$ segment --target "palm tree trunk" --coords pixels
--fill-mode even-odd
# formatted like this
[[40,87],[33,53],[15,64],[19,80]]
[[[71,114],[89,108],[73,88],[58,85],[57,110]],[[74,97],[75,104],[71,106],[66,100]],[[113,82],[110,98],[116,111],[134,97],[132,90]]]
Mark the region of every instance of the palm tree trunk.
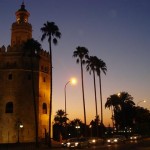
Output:
[[[95,98],[95,102],[96,114],[96,118],[98,119],[98,115],[97,106],[97,100],[96,87],[95,75],[95,71],[93,69],[93,74],[94,84],[94,88]],[[97,119],[96,125],[97,131],[97,137],[98,135],[98,121]]]
[[95,99],[95,104],[96,112],[96,116],[98,116],[97,105],[97,98],[96,94],[97,96],[96,91],[96,85],[95,76],[95,72],[93,70],[93,75],[94,83],[94,87]]
[[102,92],[101,79],[101,73],[99,76],[99,81],[100,93],[100,97],[101,109],[101,124],[103,124],[103,109],[102,105],[103,107],[102,102]]
[[37,111],[36,98],[35,93],[35,89],[34,78],[33,65],[33,58],[32,57],[34,56],[31,56],[31,65],[32,79],[32,85],[33,95],[34,107],[34,111],[35,125],[35,129],[36,143],[36,147],[40,146],[38,144],[38,124]]
[[101,136],[103,136],[103,111],[102,98],[102,92],[101,79],[101,73],[100,71],[99,77],[99,81],[100,93],[100,97],[101,111]]
[[51,129],[52,129],[51,125],[52,111],[52,56],[51,41],[51,37],[49,40],[49,47],[50,53],[49,57],[50,61],[49,59],[50,63],[50,99],[49,114],[49,135],[48,138],[49,136],[48,141],[48,146],[51,147],[52,146],[51,139]]
[[112,118],[112,122],[113,130],[114,132],[114,113],[113,104],[111,107]]
[[83,68],[82,59],[81,61],[81,76],[82,84],[82,88],[83,102],[84,116],[84,122],[85,124],[84,133],[85,137],[87,132],[86,131],[86,116],[85,103],[84,91],[84,87],[83,76]]

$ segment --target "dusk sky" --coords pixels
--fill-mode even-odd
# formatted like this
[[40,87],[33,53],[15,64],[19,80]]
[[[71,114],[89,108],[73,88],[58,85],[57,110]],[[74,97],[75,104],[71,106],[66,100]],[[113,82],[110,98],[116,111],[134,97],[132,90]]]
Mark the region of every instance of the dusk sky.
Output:
[[[77,118],[83,120],[83,106],[81,84],[80,65],[76,63],[76,58],[71,57],[77,46],[83,46],[87,48],[90,56],[96,56],[105,62],[108,70],[106,76],[102,73],[102,82],[103,104],[104,105],[108,97],[113,94],[124,91],[129,93],[134,99],[135,104],[139,103],[139,106],[150,109],[150,0],[24,0],[26,8],[30,13],[29,21],[32,25],[33,31],[33,38],[42,44],[42,48],[49,51],[47,39],[43,42],[40,41],[42,34],[40,29],[46,21],[55,22],[58,26],[62,35],[61,39],[58,41],[58,45],[52,47],[53,55],[53,117],[58,109],[64,109],[65,103],[64,89],[65,85],[70,79],[72,77],[76,77],[78,81],[77,85],[73,86],[70,84],[67,85],[67,108],[68,118],[71,120]],[[15,13],[20,7],[22,0],[0,0],[0,47],[3,45],[7,46],[10,44],[11,36],[11,24],[16,21]],[[85,102],[86,106],[87,122],[89,124],[91,120],[95,118],[95,104],[94,93],[93,76],[88,73],[84,67]],[[103,108],[104,114],[104,122],[107,127],[112,122],[110,118],[110,110]],[[100,116],[100,102],[98,78],[96,77],[97,85],[98,113]],[[146,99],[146,103],[139,102]]]

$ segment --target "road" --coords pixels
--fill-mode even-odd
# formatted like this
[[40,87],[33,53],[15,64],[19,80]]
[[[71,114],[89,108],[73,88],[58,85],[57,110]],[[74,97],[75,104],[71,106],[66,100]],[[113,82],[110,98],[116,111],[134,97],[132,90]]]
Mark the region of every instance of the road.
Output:
[[[92,150],[90,149],[99,150],[150,150],[150,137],[149,139],[145,139],[141,141],[135,142],[126,141],[126,143],[124,144],[114,144],[110,145],[104,144],[93,145],[89,148],[83,148],[82,150]],[[35,148],[35,146],[31,145],[25,145],[21,144],[19,145],[10,145],[12,146],[8,145],[6,146],[0,145],[0,150],[65,150],[65,149],[67,150],[67,148],[61,148],[60,146],[56,146],[52,148],[48,148],[47,146],[40,146],[39,148]],[[82,149],[75,149],[77,150],[81,150]]]
[[[125,141],[127,142],[123,144],[113,144],[109,145],[105,144],[94,145],[89,148],[85,148],[81,150],[89,150],[87,149],[91,150],[89,149],[100,150],[150,150],[150,139],[146,139],[141,141],[135,141],[133,142],[129,141]],[[61,148],[61,150],[63,149],[65,148]],[[75,149],[78,150],[80,149]]]

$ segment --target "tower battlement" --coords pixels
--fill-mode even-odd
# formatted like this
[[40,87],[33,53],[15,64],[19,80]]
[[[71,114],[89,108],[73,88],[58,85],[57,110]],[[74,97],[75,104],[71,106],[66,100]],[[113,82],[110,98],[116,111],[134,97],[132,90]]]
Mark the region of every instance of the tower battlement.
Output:
[[40,55],[40,56],[49,58],[49,52],[48,52],[45,50],[41,49],[39,53]]
[[[0,53],[6,53],[11,52],[18,51],[18,47],[20,50],[21,52],[22,50],[22,48],[21,47],[16,45],[17,46],[13,46],[13,47],[9,45],[6,47],[4,46],[6,45],[4,45],[0,47]],[[48,59],[49,55],[49,52],[45,50],[41,49],[39,52],[39,55],[43,57],[47,57]]]

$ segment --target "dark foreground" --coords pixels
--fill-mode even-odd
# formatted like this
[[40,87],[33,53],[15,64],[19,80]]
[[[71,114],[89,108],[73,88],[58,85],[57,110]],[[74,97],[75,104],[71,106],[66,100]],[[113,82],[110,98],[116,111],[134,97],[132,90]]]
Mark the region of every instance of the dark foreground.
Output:
[[[84,148],[81,150],[88,150],[92,149],[99,150],[150,150],[150,138],[145,138],[147,139],[144,139],[140,141],[136,141],[132,142],[127,140],[125,144],[114,144],[110,145],[106,144],[90,145],[92,146],[89,148]],[[0,144],[0,150],[47,150],[49,149],[54,150],[58,149],[59,150],[64,150],[68,148],[62,148],[60,144],[55,142],[54,141],[51,148],[50,148],[45,144],[44,143],[40,143],[40,144],[38,148],[36,148],[34,143],[22,143],[16,144],[18,143],[14,144]],[[76,150],[78,150],[77,148]]]

